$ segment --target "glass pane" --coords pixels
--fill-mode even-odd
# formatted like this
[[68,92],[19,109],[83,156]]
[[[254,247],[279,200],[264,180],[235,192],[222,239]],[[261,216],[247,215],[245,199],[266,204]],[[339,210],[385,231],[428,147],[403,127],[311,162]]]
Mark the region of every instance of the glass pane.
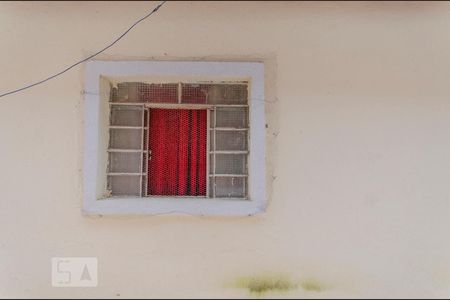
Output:
[[217,109],[217,113],[216,111],[217,116],[216,127],[221,127],[244,128],[248,128],[248,111],[247,107],[222,107]]
[[214,131],[212,130],[208,131],[210,132],[210,137],[209,135],[210,143],[210,151],[213,151],[214,149]]
[[108,176],[108,186],[111,191],[113,196],[140,196],[140,184],[141,176]]
[[216,117],[214,116],[215,114],[214,110],[210,110],[210,126],[211,128],[215,127],[215,123],[214,119]]
[[110,129],[110,148],[115,149],[133,149],[140,150],[142,146],[142,129]]
[[214,84],[216,85],[211,85],[207,92],[207,103],[212,104],[237,104],[242,105],[247,104],[248,97],[247,86],[246,84]]
[[142,172],[146,174],[147,172],[148,165],[147,158],[147,154],[143,153],[142,156]]
[[209,186],[209,197],[212,198],[214,197],[214,189],[215,185],[214,178],[212,177],[210,177]]
[[140,171],[141,157],[141,153],[127,153],[113,152],[109,154],[109,172],[114,173],[139,173]]
[[149,132],[148,130],[144,130],[143,142],[144,148],[144,149],[148,149],[149,148],[148,141],[148,136]]
[[210,154],[209,163],[209,174],[214,174],[214,163],[215,165],[214,159],[214,155],[212,154]]
[[247,151],[247,131],[216,131],[216,150],[218,151],[222,150],[227,151],[225,150],[232,151]]
[[246,104],[248,99],[247,84],[194,84],[188,83],[190,84],[182,84],[182,103],[211,104]]
[[148,120],[149,110],[150,109],[146,108],[144,110],[144,123],[146,127],[148,124]]
[[246,198],[246,178],[242,177],[215,177],[215,194],[216,198]]
[[147,189],[148,183],[147,176],[143,176],[142,179],[142,195],[143,197],[148,196],[147,193]]
[[139,85],[139,99],[138,97],[139,102],[162,103],[178,103],[178,83],[169,83],[167,84],[143,84]]
[[117,91],[115,96],[113,99],[114,102],[139,102],[138,99],[138,87],[139,83],[135,82],[128,82],[124,83],[119,83],[117,87]]
[[216,167],[215,174],[230,174],[247,175],[247,154],[216,154]]
[[128,102],[137,103],[141,102],[162,103],[178,103],[178,83],[156,84],[151,84],[136,82],[126,82],[124,83],[119,83],[118,87],[116,92],[115,90],[112,97],[114,102]]
[[142,126],[142,107],[129,105],[111,105],[111,115],[110,124],[114,126]]
[[206,104],[208,95],[208,90],[210,89],[211,85],[207,84],[182,84],[182,97],[181,102],[183,103],[200,104]]

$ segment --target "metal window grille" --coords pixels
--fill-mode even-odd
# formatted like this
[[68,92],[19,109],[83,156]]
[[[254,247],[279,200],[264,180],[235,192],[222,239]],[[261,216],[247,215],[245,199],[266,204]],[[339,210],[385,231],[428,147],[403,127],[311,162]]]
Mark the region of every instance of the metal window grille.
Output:
[[[107,187],[111,196],[191,196],[211,198],[248,198],[249,113],[248,98],[248,82],[196,83],[175,83],[153,84],[134,82],[124,82],[111,89],[110,110]],[[163,156],[178,155],[188,156],[188,159],[167,164],[155,171],[152,163],[157,160],[164,164]],[[197,118],[180,111],[201,110],[206,111],[206,122],[200,121],[200,113]],[[154,133],[166,130],[171,138],[154,140]],[[203,134],[205,130],[205,152],[197,146],[202,143],[199,136]],[[202,163],[206,164],[204,177],[197,174],[202,167]],[[155,114],[160,109],[166,109],[169,114]],[[167,119],[157,121],[153,119],[162,115]],[[188,187],[185,181],[183,176],[187,176]],[[159,178],[159,182],[151,181],[155,178]],[[190,122],[187,127],[183,122]]]

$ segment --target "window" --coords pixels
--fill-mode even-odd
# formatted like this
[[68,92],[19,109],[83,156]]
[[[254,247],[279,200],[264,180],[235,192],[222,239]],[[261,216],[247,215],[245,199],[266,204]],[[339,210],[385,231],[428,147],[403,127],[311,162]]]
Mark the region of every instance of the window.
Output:
[[265,211],[264,111],[262,63],[197,62],[105,62],[95,61],[88,64],[86,82],[86,103],[84,185],[83,211],[89,214],[144,214],[183,213],[203,215],[247,215]]
[[141,197],[156,196],[193,196],[211,198],[247,198],[248,156],[248,82],[231,82],[214,84],[180,83],[150,84],[146,83],[124,82],[110,89],[110,108],[107,186],[108,196],[137,196]]

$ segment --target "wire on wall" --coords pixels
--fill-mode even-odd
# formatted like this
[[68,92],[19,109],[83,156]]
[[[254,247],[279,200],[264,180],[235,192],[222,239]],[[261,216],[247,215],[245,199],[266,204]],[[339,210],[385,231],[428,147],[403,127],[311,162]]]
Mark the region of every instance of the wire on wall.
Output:
[[34,83],[15,90],[0,94],[0,98],[12,94],[19,92],[44,83],[56,77],[61,75],[66,72],[78,65],[91,59],[105,51],[111,47],[115,44],[120,40],[137,25],[141,22],[146,19],[159,10],[160,7],[164,5],[168,1],[163,1],[159,4],[151,11],[146,15],[138,20],[122,34],[111,43],[102,49],[95,53],[75,63],[61,71],[42,80]]

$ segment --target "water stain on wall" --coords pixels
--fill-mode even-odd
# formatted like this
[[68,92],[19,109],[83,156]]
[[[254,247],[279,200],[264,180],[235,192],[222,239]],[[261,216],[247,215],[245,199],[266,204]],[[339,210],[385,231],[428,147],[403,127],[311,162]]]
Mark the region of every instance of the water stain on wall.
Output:
[[284,274],[261,274],[257,275],[242,277],[238,278],[235,283],[235,287],[243,289],[247,289],[250,293],[259,296],[261,296],[269,292],[276,292],[280,293],[292,291],[300,288],[307,292],[320,292],[324,291],[328,289],[326,285],[318,280],[311,278],[305,279],[298,282],[291,279],[288,275]]
[[319,281],[315,279],[309,278],[311,279],[306,279],[300,282],[300,286],[303,290],[313,292],[320,292],[324,291],[328,289],[326,285]]

